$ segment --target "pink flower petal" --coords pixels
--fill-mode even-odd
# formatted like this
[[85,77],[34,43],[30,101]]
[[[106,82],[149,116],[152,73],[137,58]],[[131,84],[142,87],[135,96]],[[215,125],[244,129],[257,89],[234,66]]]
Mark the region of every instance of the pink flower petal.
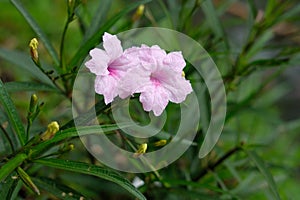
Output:
[[178,76],[174,76],[163,83],[163,87],[169,91],[170,93],[169,99],[170,101],[175,103],[179,103],[183,102],[186,98],[186,96],[192,92],[193,90],[191,86],[190,82],[183,77],[179,75]]
[[121,56],[123,52],[123,51],[120,40],[116,37],[118,36],[112,35],[110,34],[105,32],[103,36],[103,46],[105,50],[111,59],[111,61],[112,61]]
[[86,67],[93,73],[97,75],[105,75],[109,74],[108,69],[107,71],[108,66],[109,65],[107,65],[110,59],[105,51],[102,50],[97,48],[95,48],[90,51],[91,59],[85,63]]
[[143,88],[145,85],[149,85],[151,83],[150,80],[150,76],[151,72],[147,71],[140,67],[136,67],[129,70],[125,75],[120,82],[119,89],[120,87],[119,94],[120,98],[124,99],[134,94],[139,92],[144,91]]
[[160,46],[155,45],[151,47],[149,47],[146,45],[142,45],[141,48],[138,49],[136,53],[136,55],[139,59],[141,66],[146,70],[155,71],[157,66],[161,63],[163,58],[166,56],[166,52],[159,47]]
[[95,92],[99,94],[102,94],[104,97],[105,104],[108,104],[112,102],[114,98],[118,95],[118,84],[119,80],[112,76],[108,76],[97,76],[95,82]]
[[161,49],[158,45],[154,45],[150,47],[151,51],[151,55],[157,59],[157,60],[161,60],[167,55],[165,51],[166,50]]
[[163,63],[165,65],[170,66],[173,70],[178,71],[181,75],[181,73],[183,69],[186,65],[186,63],[183,57],[181,52],[171,52],[164,58]]
[[161,115],[163,111],[166,107],[169,101],[169,92],[162,87],[153,85],[147,87],[145,92],[142,92],[139,99],[142,104],[145,111],[150,111],[152,110],[155,116],[157,116]]

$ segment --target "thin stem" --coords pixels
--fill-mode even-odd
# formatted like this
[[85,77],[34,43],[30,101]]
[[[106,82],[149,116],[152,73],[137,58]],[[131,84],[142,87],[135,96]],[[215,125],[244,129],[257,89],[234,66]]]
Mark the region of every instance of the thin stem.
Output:
[[15,151],[12,141],[9,136],[9,135],[5,129],[2,125],[3,124],[0,124],[0,128],[4,134],[8,141],[11,149],[13,153],[14,151],[15,153]]
[[28,141],[30,129],[32,123],[31,122],[29,118],[29,116],[27,116],[27,121],[26,134],[26,143]]
[[60,67],[61,67],[63,72],[66,72],[64,60],[63,57],[64,59],[64,47],[65,39],[67,31],[70,21],[69,16],[68,19],[65,24],[62,35],[60,47]]
[[243,149],[242,148],[241,146],[237,146],[235,147],[234,148],[230,150],[214,163],[212,164],[208,164],[197,176],[193,178],[193,181],[196,181],[200,179],[204,176],[210,171],[214,171],[215,168],[224,162],[224,161],[235,153]]
[[[142,161],[145,164],[149,166],[152,170],[156,178],[160,181],[162,181],[161,177],[159,173],[155,168],[149,161],[147,158],[143,157],[143,155],[139,156],[139,157]],[[126,143],[127,141],[127,143],[136,153],[137,149],[127,137],[122,134],[117,130],[115,132],[119,135],[120,135],[123,140],[125,140]]]
[[34,60],[35,65],[41,70],[41,72],[45,74],[52,82],[61,93],[63,94],[67,93],[56,83],[55,79],[52,78],[51,75],[44,70],[39,62],[35,62]]

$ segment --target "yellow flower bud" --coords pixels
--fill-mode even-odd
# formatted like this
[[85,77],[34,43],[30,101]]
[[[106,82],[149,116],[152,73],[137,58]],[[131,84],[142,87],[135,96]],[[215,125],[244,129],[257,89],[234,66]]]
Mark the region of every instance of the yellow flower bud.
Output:
[[69,149],[70,151],[74,150],[75,147],[74,144],[69,144]]
[[142,15],[143,15],[145,7],[142,3],[137,9],[132,18],[133,21],[135,21],[139,20]]
[[136,12],[139,16],[143,15],[145,6],[142,4],[138,7],[138,8]]
[[167,141],[168,140],[160,140],[156,142],[155,141],[154,146],[158,146],[157,147],[166,145]]
[[51,139],[59,130],[59,124],[55,121],[53,122],[51,122],[48,126],[47,130],[42,134],[40,138],[41,138],[41,140],[45,141]]
[[135,158],[141,155],[142,154],[146,153],[147,147],[147,143],[142,143],[144,144],[139,145],[139,147],[137,151],[136,150],[136,154],[135,152],[133,156],[135,157]]
[[39,44],[37,39],[35,38],[33,38],[30,42],[29,44],[31,57],[32,57],[33,60],[36,64],[38,61],[38,53],[37,48],[38,50],[38,44]]

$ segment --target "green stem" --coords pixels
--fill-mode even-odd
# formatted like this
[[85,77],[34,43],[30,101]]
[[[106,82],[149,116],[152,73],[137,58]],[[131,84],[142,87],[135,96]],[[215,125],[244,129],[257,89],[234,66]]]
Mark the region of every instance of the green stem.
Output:
[[0,123],[0,128],[4,134],[8,141],[11,149],[13,153],[15,151],[12,141],[9,136],[9,135],[2,125]]
[[[60,66],[62,70],[63,74],[67,73],[67,69],[64,58],[64,47],[66,35],[70,22],[72,22],[73,16],[74,15],[69,15],[64,27],[61,39],[60,50]],[[69,95],[69,89],[67,79],[63,75],[61,76],[65,91],[65,96],[69,99],[71,100],[71,97]]]
[[237,146],[230,150],[214,163],[212,164],[208,164],[207,167],[204,168],[197,176],[193,178],[193,181],[196,181],[200,179],[204,176],[210,171],[214,171],[215,168],[221,164],[232,155],[241,150],[242,150],[241,144],[240,146]]
[[[156,178],[160,181],[162,181],[161,177],[159,173],[155,168],[149,161],[149,160],[144,157],[143,156],[144,155],[139,156],[139,157],[143,162],[143,163],[149,166],[152,170]],[[137,149],[127,137],[126,137],[118,131],[117,130],[114,132],[117,132],[130,147],[131,147],[136,153]]]
[[2,181],[12,172],[19,166],[23,163],[23,161],[27,159],[27,155],[22,153],[23,154],[18,154],[13,158],[9,160],[6,164],[1,167],[0,172],[0,182]]
[[55,79],[52,78],[49,73],[48,73],[44,70],[39,62],[32,61],[35,63],[35,64],[41,71],[43,73],[49,78],[59,91],[63,94],[65,94],[65,91],[56,83]]
[[28,141],[30,129],[32,124],[32,120],[31,122],[30,117],[28,113],[27,120],[26,135],[26,143]]
[[66,71],[66,67],[64,61],[64,47],[65,39],[67,31],[70,21],[69,16],[68,19],[65,24],[62,35],[60,47],[60,67],[61,67],[63,72],[65,73]]

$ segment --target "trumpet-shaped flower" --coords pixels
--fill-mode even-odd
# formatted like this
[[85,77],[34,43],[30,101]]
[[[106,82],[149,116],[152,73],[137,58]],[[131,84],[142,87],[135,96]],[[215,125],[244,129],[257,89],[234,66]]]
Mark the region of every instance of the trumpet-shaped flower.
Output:
[[123,51],[120,40],[114,35],[108,34],[110,33],[105,33],[103,37],[103,44],[104,50],[97,48],[92,49],[90,52],[91,59],[85,63],[86,67],[93,73],[96,74],[95,87],[95,92],[104,96],[104,100],[106,104],[112,102],[114,98],[118,95],[118,89],[119,83],[121,79],[129,68],[133,60],[134,59],[128,59],[126,55]]
[[142,104],[145,111],[153,111],[155,116],[159,116],[166,107],[169,101],[176,103],[180,103],[184,101],[187,95],[193,91],[190,83],[183,75],[183,69],[186,64],[180,51],[167,53],[157,45],[151,47],[144,45],[140,47],[132,47],[127,49],[123,52],[121,43],[116,36],[105,33],[103,37],[103,44],[104,50],[97,48],[90,51],[91,59],[85,63],[86,66],[92,73],[96,74],[95,87],[95,92],[104,96],[104,100],[106,104],[112,102],[115,97],[119,95],[122,98],[126,98],[136,93],[140,93],[140,101]]
[[190,82],[182,76],[182,70],[185,66],[185,62],[181,53],[179,52],[172,52],[168,54],[157,45],[150,47],[142,44],[141,48],[131,50],[135,52],[135,57],[139,59],[139,66],[131,69],[128,71],[121,82],[119,94],[120,98],[125,98],[135,93],[141,93],[140,97],[140,101],[142,104],[145,111],[153,111],[155,116],[159,116],[163,112],[169,101],[176,103],[180,103],[185,100],[187,95],[193,91]]

